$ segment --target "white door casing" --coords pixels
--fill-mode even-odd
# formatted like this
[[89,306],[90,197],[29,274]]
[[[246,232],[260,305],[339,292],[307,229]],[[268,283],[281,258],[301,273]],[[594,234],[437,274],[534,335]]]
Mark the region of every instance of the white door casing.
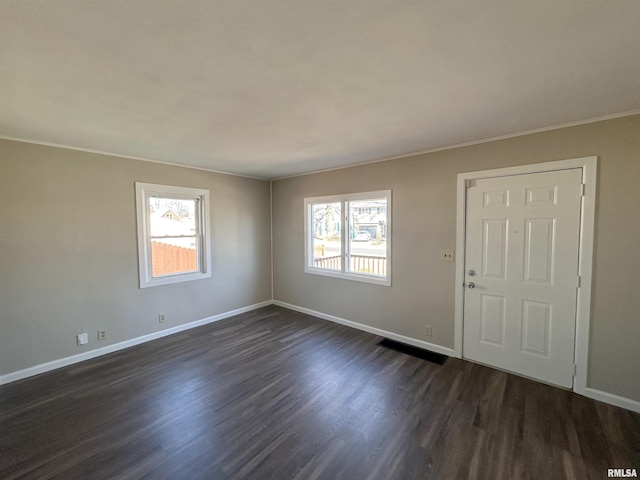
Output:
[[466,358],[565,387],[573,387],[576,297],[578,284],[578,262],[582,173],[579,169],[475,180],[467,187],[466,250],[465,254],[466,286],[464,314],[464,338],[463,351]]
[[[458,174],[458,185],[455,345],[457,355],[557,385],[572,387],[578,394],[587,392],[587,375],[596,176],[597,157],[587,157],[562,161]],[[494,212],[481,220],[481,228],[474,233],[469,231],[475,221],[472,214],[467,221],[467,210],[475,195],[481,195],[482,210]],[[500,189],[505,177],[519,175],[516,188],[507,194]],[[478,261],[475,278],[471,278],[465,273]],[[566,202],[572,213],[558,213],[557,206],[562,210]],[[527,173],[554,172],[549,175],[527,177]],[[561,190],[570,191],[575,200],[563,200],[565,194]],[[467,199],[466,183],[471,180],[475,181]],[[465,288],[466,281],[475,281],[476,289]],[[560,189],[557,181],[577,185]],[[500,209],[514,211],[513,215],[497,214]],[[561,317],[573,317],[569,323],[559,321]],[[565,215],[573,216],[574,220],[559,220]],[[475,323],[467,322],[465,314],[471,319],[475,316]],[[534,179],[533,183],[527,186],[525,181]],[[577,368],[574,381],[574,362]],[[566,253],[569,244],[572,252]],[[509,207],[499,206],[508,202]],[[577,287],[578,277],[582,283]],[[515,278],[516,282],[506,281]]]

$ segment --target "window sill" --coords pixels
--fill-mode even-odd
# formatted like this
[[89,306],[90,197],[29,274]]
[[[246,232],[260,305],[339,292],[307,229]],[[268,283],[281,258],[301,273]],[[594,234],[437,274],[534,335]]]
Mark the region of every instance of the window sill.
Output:
[[140,288],[147,288],[156,286],[180,283],[208,278],[211,278],[211,273],[193,272],[192,273],[178,274],[159,277],[154,277],[140,281]]

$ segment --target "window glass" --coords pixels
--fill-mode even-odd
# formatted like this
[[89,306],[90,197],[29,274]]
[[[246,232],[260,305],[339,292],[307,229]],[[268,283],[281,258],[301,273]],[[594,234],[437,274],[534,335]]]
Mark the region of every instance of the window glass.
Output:
[[197,246],[199,233],[197,226],[196,211],[197,199],[183,199],[160,197],[148,197],[152,266],[152,277],[179,273],[194,272],[198,270]]
[[305,199],[305,272],[385,285],[390,285],[391,224],[390,220],[391,190],[383,191],[310,198]]
[[386,229],[387,225],[386,206],[387,198],[378,198],[348,202],[349,208],[350,229],[349,242],[349,271],[358,273],[385,276],[387,259],[386,246]]
[[210,250],[208,212],[209,190],[141,183],[136,183],[136,191],[140,284],[142,288],[210,277]]
[[341,203],[337,202],[319,203],[311,204],[312,220],[313,252],[312,256],[313,266],[316,268],[341,271],[342,259],[341,232]]

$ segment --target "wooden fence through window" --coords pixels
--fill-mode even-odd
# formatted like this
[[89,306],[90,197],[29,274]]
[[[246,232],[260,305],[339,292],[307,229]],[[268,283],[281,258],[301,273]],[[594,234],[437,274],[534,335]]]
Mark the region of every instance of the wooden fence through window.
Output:
[[195,248],[188,248],[177,246],[155,241],[151,241],[152,251],[152,272],[153,276],[158,276],[162,275],[196,271],[197,269],[197,257]]

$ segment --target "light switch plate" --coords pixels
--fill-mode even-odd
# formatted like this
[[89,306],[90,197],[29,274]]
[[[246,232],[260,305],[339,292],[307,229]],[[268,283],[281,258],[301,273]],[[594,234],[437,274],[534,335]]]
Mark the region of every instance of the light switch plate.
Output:
[[454,262],[455,258],[454,257],[454,250],[452,249],[444,249],[442,250],[441,251],[441,261],[452,262]]

